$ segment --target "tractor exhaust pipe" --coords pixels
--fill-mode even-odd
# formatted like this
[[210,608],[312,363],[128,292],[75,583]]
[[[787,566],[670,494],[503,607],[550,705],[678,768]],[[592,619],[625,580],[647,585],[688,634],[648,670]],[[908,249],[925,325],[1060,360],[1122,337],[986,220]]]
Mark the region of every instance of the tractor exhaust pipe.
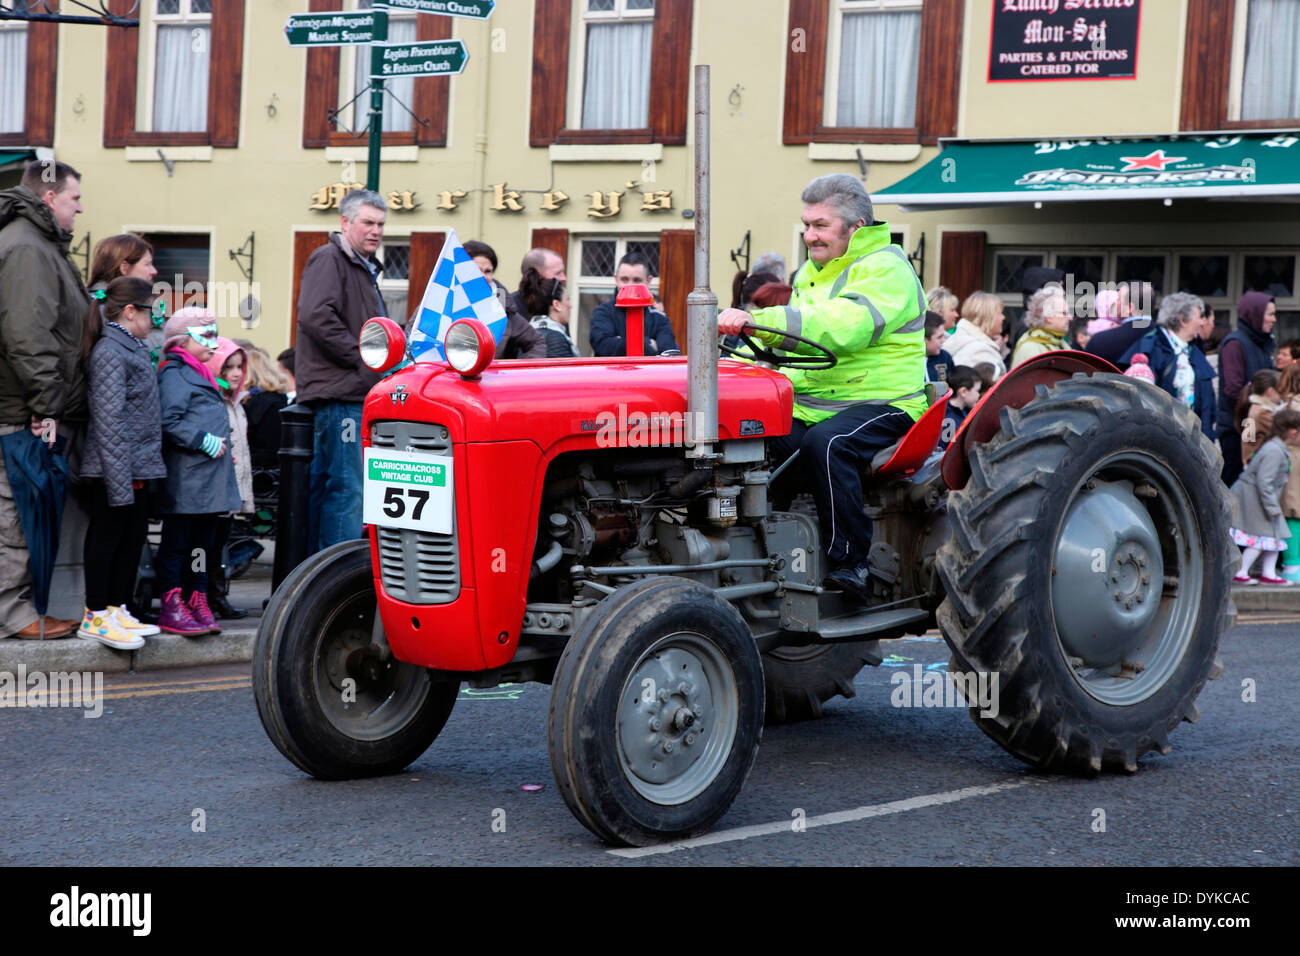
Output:
[[710,212],[710,170],[709,147],[710,85],[708,65],[694,66],[695,141],[695,288],[687,298],[688,416],[690,431],[686,454],[688,458],[707,459],[713,456],[713,445],[718,439],[718,392],[717,297],[709,287]]

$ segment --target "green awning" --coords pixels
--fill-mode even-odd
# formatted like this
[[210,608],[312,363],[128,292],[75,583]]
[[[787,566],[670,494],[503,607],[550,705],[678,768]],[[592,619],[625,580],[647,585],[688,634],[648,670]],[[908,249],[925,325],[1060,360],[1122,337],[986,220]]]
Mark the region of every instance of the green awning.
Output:
[[1300,195],[1300,130],[1268,133],[1026,141],[958,141],[945,143],[938,156],[900,182],[872,194],[873,203],[898,204],[904,211],[1010,204],[1106,200],[1201,198],[1258,199]]
[[36,156],[33,150],[0,150],[0,170],[11,165],[28,161]]

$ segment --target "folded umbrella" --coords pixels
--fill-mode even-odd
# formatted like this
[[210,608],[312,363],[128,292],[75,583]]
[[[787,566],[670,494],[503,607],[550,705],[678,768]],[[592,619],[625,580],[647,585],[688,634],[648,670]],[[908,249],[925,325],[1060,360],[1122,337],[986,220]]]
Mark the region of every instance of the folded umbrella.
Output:
[[52,449],[28,429],[0,437],[7,476],[29,554],[29,566],[32,582],[32,602],[39,616],[41,636],[44,637],[44,624],[58,548],[69,471],[67,461],[60,450],[62,439]]

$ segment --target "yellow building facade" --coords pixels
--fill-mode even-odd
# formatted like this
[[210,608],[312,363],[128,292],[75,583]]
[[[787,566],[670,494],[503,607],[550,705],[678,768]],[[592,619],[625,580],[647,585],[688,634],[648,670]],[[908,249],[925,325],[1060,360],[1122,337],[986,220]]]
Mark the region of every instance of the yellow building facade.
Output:
[[[561,250],[579,303],[573,336],[587,352],[585,318],[612,289],[613,264],[625,251],[644,251],[660,265],[656,286],[678,328],[692,277],[693,174],[691,65],[711,65],[712,175],[711,284],[725,306],[736,268],[773,249],[792,271],[802,260],[799,191],[814,176],[838,171],[863,176],[869,192],[888,191],[962,141],[1018,140],[1055,143],[1159,136],[1167,148],[1208,131],[1212,142],[1300,128],[1300,107],[1258,80],[1261,68],[1291,71],[1260,39],[1293,29],[1300,14],[1290,0],[500,0],[487,21],[392,10],[388,36],[396,42],[460,39],[470,54],[463,74],[390,82],[379,188],[389,199],[384,290],[392,314],[409,313],[446,232],[494,246],[503,284],[517,286],[519,259],[535,244]],[[8,186],[24,157],[54,155],[82,171],[85,213],[77,220],[77,242],[128,230],[146,234],[158,249],[159,281],[176,282],[178,296],[201,294],[219,313],[224,334],[245,336],[274,352],[292,343],[296,276],[306,255],[338,224],[337,198],[366,176],[365,106],[366,47],[290,47],[283,30],[290,15],[357,9],[357,0],[144,0],[111,0],[115,12],[140,19],[134,27],[7,21],[0,28],[0,153]],[[876,205],[929,287],[944,282],[962,294],[984,287],[1019,305],[1018,276],[1030,265],[1056,266],[1098,282],[1154,277],[1162,292],[1191,287],[1230,319],[1242,289],[1262,285],[1277,294],[1283,338],[1300,333],[1295,274],[1299,235],[1288,190],[1275,185],[1231,200],[1142,193],[1131,200],[950,202],[938,195],[917,203]],[[1066,50],[1072,22],[1107,23],[1108,36],[1075,43],[1070,59],[1130,71],[1131,76],[1043,73],[993,80],[993,73],[1044,62],[1024,51],[1031,42],[1048,51]],[[1064,21],[1067,39],[1043,35]]]

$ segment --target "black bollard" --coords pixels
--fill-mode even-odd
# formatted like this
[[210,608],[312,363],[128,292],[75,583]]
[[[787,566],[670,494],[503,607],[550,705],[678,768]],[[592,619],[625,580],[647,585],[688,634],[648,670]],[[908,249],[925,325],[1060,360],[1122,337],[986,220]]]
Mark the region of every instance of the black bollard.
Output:
[[294,568],[309,556],[312,547],[308,539],[310,519],[310,475],[314,446],[314,411],[306,405],[294,404],[281,409],[281,447],[279,452],[280,472],[278,486],[276,547],[273,574],[273,592]]

